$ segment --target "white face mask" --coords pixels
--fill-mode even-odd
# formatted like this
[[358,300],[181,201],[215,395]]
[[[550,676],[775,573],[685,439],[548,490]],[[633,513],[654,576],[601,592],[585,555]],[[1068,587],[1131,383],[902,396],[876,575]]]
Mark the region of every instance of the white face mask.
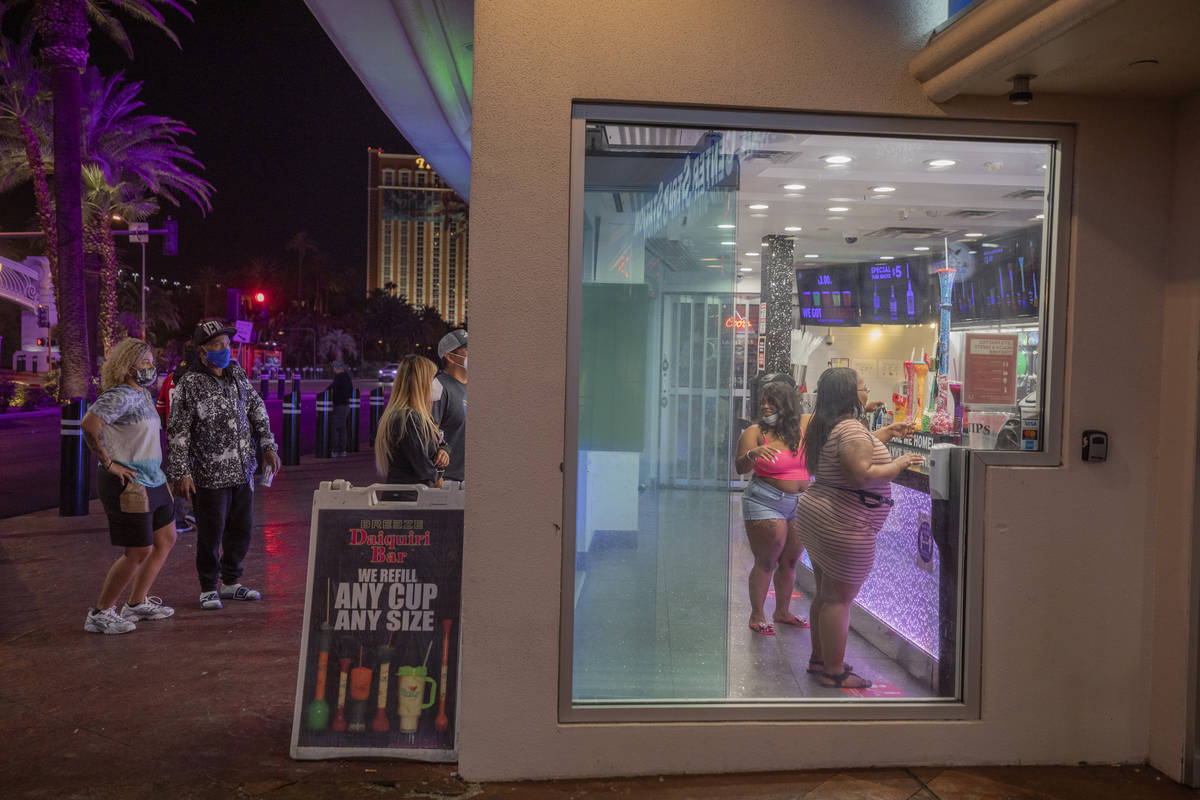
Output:
[[440,380],[435,379],[432,383],[430,398],[431,404],[440,400],[443,392],[443,387]]
[[776,413],[777,414],[765,415],[762,417],[762,421],[769,425],[775,425],[779,420],[780,416]]

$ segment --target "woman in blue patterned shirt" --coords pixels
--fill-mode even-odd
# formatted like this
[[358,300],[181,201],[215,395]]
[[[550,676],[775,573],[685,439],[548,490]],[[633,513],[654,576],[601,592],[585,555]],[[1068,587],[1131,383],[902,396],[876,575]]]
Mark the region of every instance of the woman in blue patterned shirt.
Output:
[[[142,340],[128,338],[114,345],[101,369],[102,392],[89,409],[81,424],[85,440],[100,462],[99,495],[108,517],[111,544],[125,549],[107,573],[96,606],[88,610],[84,631],[107,634],[133,632],[137,621],[161,619],[173,615],[173,609],[148,593],[176,539],[172,498],[161,465],[160,422],[149,387],[158,379],[150,346]],[[118,615],[115,602],[132,581],[130,596]]]

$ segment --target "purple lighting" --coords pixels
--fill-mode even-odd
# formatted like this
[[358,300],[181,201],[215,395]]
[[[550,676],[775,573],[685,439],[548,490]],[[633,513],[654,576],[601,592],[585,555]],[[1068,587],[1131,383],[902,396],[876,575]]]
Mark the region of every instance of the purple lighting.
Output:
[[[895,504],[878,536],[874,568],[857,597],[856,604],[934,658],[938,657],[938,610],[939,554],[937,547],[933,545],[931,558],[927,563],[921,558],[918,543],[918,530],[921,513],[928,519],[931,513],[931,500],[927,494],[892,483],[892,496]],[[811,570],[809,556],[805,550],[802,562]]]

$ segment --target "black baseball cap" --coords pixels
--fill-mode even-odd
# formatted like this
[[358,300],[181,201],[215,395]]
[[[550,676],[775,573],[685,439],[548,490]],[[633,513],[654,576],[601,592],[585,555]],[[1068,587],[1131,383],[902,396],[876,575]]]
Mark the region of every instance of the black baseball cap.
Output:
[[219,335],[234,336],[236,332],[236,328],[229,326],[222,322],[217,320],[208,320],[200,323],[195,330],[192,337],[192,342],[193,346],[199,347],[203,345]]

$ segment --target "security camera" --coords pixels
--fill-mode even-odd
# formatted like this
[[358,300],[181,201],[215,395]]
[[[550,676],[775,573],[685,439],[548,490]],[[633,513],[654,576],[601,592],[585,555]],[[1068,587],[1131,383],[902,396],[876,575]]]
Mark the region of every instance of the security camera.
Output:
[[856,231],[844,231],[843,236],[844,242],[848,245],[853,245],[857,243],[859,238]]
[[831,347],[834,343],[834,337],[831,333],[827,333],[824,339],[824,344]]

